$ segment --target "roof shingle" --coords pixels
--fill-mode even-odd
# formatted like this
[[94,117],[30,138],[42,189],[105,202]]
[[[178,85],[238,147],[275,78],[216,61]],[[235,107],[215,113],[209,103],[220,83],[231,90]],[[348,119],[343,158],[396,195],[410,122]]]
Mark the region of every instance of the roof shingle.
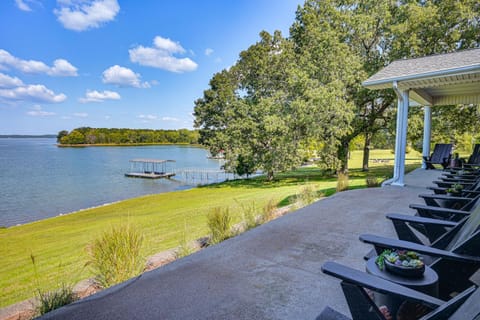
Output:
[[472,67],[480,67],[480,48],[476,48],[452,53],[434,55],[412,59],[398,60],[393,62],[366,80],[363,85],[367,86],[371,83],[389,82],[402,79],[402,80],[420,76],[424,74],[427,75],[444,71],[454,70]]

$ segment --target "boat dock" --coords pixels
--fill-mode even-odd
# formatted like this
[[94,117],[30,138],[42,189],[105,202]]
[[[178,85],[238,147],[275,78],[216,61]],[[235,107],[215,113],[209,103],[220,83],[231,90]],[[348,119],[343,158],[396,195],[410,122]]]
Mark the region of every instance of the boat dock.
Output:
[[174,163],[175,160],[146,159],[134,159],[130,161],[131,167],[130,172],[124,174],[128,177],[141,178],[153,179],[166,178],[170,178],[176,174],[172,170],[168,171],[168,163]]

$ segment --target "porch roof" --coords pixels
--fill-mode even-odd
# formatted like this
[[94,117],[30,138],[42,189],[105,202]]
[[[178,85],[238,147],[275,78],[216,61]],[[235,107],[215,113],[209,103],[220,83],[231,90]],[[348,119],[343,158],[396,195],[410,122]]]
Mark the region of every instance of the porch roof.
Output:
[[391,88],[395,83],[400,90],[410,90],[410,100],[420,105],[431,105],[480,104],[480,48],[476,48],[452,53],[434,55],[412,59],[398,60],[393,62],[363,82],[363,86],[372,89],[382,89]]

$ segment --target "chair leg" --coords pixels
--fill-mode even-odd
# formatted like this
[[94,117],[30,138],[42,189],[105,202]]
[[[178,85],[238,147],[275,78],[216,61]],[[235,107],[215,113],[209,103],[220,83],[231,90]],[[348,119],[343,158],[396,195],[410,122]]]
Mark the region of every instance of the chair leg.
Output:
[[385,318],[376,305],[362,287],[342,281],[341,285],[351,313],[353,320],[385,320]]

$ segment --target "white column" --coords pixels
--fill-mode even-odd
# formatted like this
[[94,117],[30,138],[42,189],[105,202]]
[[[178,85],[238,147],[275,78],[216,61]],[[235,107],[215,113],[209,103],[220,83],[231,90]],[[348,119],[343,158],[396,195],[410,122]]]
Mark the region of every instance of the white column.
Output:
[[[427,158],[430,154],[431,131],[431,116],[432,112],[430,106],[424,106],[424,129],[423,140],[422,155]],[[424,159],[422,162],[422,168],[426,170],[426,165]]]
[[407,129],[408,119],[409,97],[409,90],[405,90],[401,91],[397,89],[398,102],[397,113],[397,131],[395,152],[394,175],[392,185],[400,186],[404,186],[405,163],[406,155]]

